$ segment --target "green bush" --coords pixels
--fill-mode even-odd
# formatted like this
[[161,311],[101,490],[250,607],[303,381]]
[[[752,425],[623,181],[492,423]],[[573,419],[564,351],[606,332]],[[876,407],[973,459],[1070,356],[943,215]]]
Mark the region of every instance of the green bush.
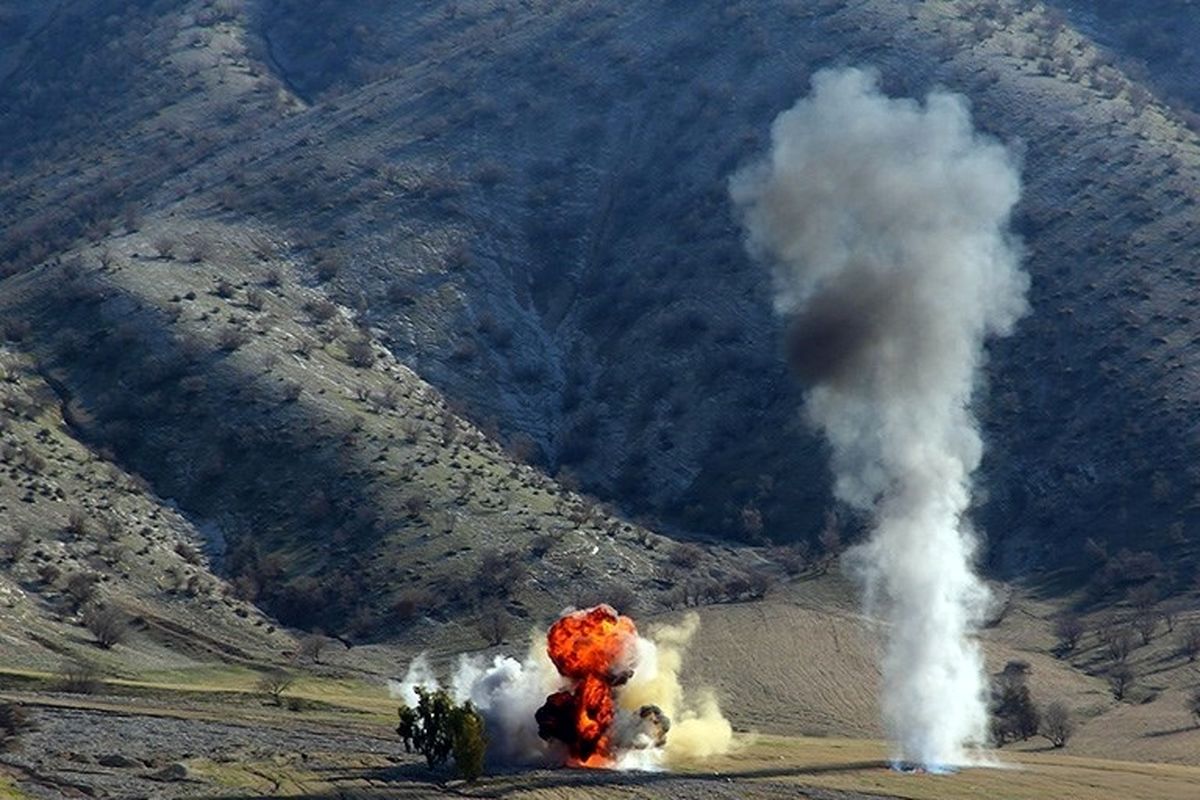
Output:
[[487,743],[483,720],[470,702],[457,706],[445,690],[433,690],[417,687],[418,702],[415,709],[403,704],[398,710],[400,722],[397,729],[407,752],[415,751],[424,755],[431,769],[445,763],[453,753],[457,769],[465,779],[472,782],[482,774]]
[[477,713],[471,704],[467,702],[453,710],[451,718],[453,756],[460,775],[469,782],[473,782],[483,774],[487,741],[482,717]]

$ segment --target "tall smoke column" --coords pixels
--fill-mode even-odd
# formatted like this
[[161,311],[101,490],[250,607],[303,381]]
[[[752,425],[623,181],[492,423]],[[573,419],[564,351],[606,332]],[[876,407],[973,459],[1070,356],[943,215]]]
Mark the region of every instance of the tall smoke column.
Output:
[[807,388],[805,416],[831,443],[836,497],[872,516],[873,533],[846,561],[863,580],[868,610],[885,620],[882,711],[901,760],[932,768],[968,763],[967,747],[985,742],[987,716],[982,658],[974,635],[989,595],[973,571],[975,538],[966,519],[972,474],[980,462],[983,447],[970,406],[988,336],[1007,336],[1027,309],[1028,276],[1019,267],[1019,245],[1006,231],[1020,192],[1016,159],[1000,144],[974,131],[964,98],[936,91],[923,103],[881,95],[874,72],[842,69],[818,72],[811,93],[774,121],[769,158],[733,176],[731,194],[741,213],[751,254],[773,266],[778,311],[789,319],[789,359]]

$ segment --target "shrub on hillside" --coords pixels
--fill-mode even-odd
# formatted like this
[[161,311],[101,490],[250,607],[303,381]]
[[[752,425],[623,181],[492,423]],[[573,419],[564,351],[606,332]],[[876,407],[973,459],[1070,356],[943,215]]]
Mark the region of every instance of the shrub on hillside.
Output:
[[34,727],[31,719],[25,708],[21,705],[9,702],[0,703],[0,752],[4,752],[13,748],[17,742],[18,736]]
[[1080,616],[1071,612],[1067,612],[1058,617],[1055,623],[1055,634],[1059,641],[1058,650],[1063,654],[1073,652],[1076,648],[1085,631],[1084,623]]
[[376,355],[369,339],[365,338],[354,338],[345,343],[344,347],[349,361],[354,367],[365,368],[374,365]]
[[63,662],[59,669],[57,675],[57,686],[60,691],[77,694],[94,694],[100,691],[102,684],[102,675],[98,666],[88,660],[71,660]]
[[1114,665],[1108,670],[1106,677],[1114,698],[1119,701],[1126,698],[1136,678],[1133,668],[1127,663],[1121,662]]
[[1186,656],[1189,662],[1194,662],[1200,654],[1200,623],[1194,622],[1189,622],[1180,630],[1177,636],[1180,654]]
[[509,617],[502,604],[495,602],[491,602],[481,606],[477,619],[477,629],[486,643],[490,646],[501,645],[511,629]]
[[1061,702],[1056,701],[1050,704],[1041,715],[1039,734],[1050,742],[1053,747],[1060,748],[1065,745],[1074,732],[1074,723],[1067,707]]
[[67,581],[64,591],[75,609],[81,608],[95,597],[99,576],[93,573],[78,572],[70,575]]
[[991,711],[991,724],[992,738],[997,746],[1002,746],[1006,743],[1019,740],[1024,741],[1038,733],[1041,725],[1041,716],[1026,684],[1030,669],[1028,663],[1020,661],[1009,661],[997,678],[992,692]]
[[281,668],[273,668],[263,673],[256,684],[258,691],[266,696],[276,706],[282,705],[281,699],[283,695],[294,683],[294,676],[286,670]]
[[516,554],[492,550],[483,554],[475,579],[475,586],[482,597],[506,597],[512,594],[527,575],[526,563]]
[[432,691],[417,686],[418,703],[415,709],[402,704],[399,709],[399,724],[397,729],[407,752],[418,752],[424,755],[431,769],[445,763],[453,753],[458,771],[469,781],[473,781],[482,774],[487,741],[484,731],[483,721],[470,702],[457,706],[445,690]]
[[669,559],[672,564],[683,569],[693,569],[699,565],[704,557],[704,550],[698,545],[690,543],[680,543],[670,550]]
[[97,643],[101,648],[108,649],[123,641],[128,631],[128,620],[124,614],[117,609],[110,606],[106,607],[99,607],[93,606],[86,610],[83,617],[84,624],[95,638]]

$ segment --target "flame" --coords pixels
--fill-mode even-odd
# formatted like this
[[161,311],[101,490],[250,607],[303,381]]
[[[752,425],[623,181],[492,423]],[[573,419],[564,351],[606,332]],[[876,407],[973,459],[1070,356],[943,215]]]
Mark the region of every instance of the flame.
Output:
[[542,738],[559,740],[566,744],[570,754],[569,765],[585,767],[610,767],[616,763],[611,730],[617,713],[613,689],[627,682],[633,673],[633,661],[636,651],[637,632],[633,621],[605,604],[565,615],[551,627],[547,637],[548,655],[562,675],[574,682],[573,690],[557,692],[549,697],[536,716]]

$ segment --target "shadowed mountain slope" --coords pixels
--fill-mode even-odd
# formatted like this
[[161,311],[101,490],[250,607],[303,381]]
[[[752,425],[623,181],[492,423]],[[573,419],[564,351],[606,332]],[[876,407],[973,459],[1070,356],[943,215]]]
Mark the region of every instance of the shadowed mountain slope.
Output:
[[[86,155],[58,163],[44,144],[6,162],[13,188],[9,222],[7,295],[19,284],[35,352],[96,419],[90,434],[202,517],[225,507],[271,542],[298,544],[305,576],[337,572],[311,541],[346,527],[377,533],[389,499],[367,476],[377,434],[338,430],[338,456],[304,449],[318,429],[304,400],[311,394],[302,327],[340,371],[326,390],[354,396],[359,373],[395,356],[479,429],[554,476],[678,534],[706,533],[729,539],[815,540],[829,504],[824,449],[799,421],[802,387],[787,373],[766,270],[745,257],[725,192],[729,175],[763,151],[771,120],[803,94],[815,69],[845,63],[875,65],[889,93],[919,96],[938,85],[970,96],[979,126],[1023,149],[1026,190],[1015,225],[1026,241],[1034,311],[1012,339],[994,345],[980,407],[990,447],[980,479],[988,567],[1008,577],[1059,565],[1100,574],[1097,594],[1172,568],[1182,586],[1194,567],[1195,318],[1192,269],[1200,157],[1195,136],[1061,18],[1029,3],[631,3],[616,11],[585,3],[280,3],[133,3],[140,18],[174,32],[143,58],[178,67],[187,80],[164,87],[147,77],[112,136],[72,127],[56,144]],[[247,291],[268,291],[271,269],[299,293],[266,325],[260,355],[302,388],[299,402],[278,404],[220,322],[255,329]],[[148,380],[131,399],[121,376],[161,357],[172,381],[198,377],[219,389],[190,401],[208,423],[193,426],[144,400],[159,385]],[[61,277],[44,264],[51,255],[122,276],[102,313],[61,307]],[[89,341],[149,298],[112,367],[76,363],[62,351],[66,332]],[[289,515],[317,484],[338,497],[336,522],[313,526]],[[189,317],[204,323],[207,351],[183,354],[170,340]],[[1093,570],[1077,556],[1089,536],[1106,568]],[[9,139],[34,112],[14,104],[6,122]],[[264,522],[271,499],[285,509],[277,535]],[[86,85],[99,117],[119,103]],[[355,568],[373,588],[392,578]],[[342,306],[322,322],[324,294]],[[171,462],[177,436],[189,469]],[[488,541],[507,546],[508,521]],[[249,422],[277,433],[245,437]],[[493,447],[497,471],[513,468]]]

